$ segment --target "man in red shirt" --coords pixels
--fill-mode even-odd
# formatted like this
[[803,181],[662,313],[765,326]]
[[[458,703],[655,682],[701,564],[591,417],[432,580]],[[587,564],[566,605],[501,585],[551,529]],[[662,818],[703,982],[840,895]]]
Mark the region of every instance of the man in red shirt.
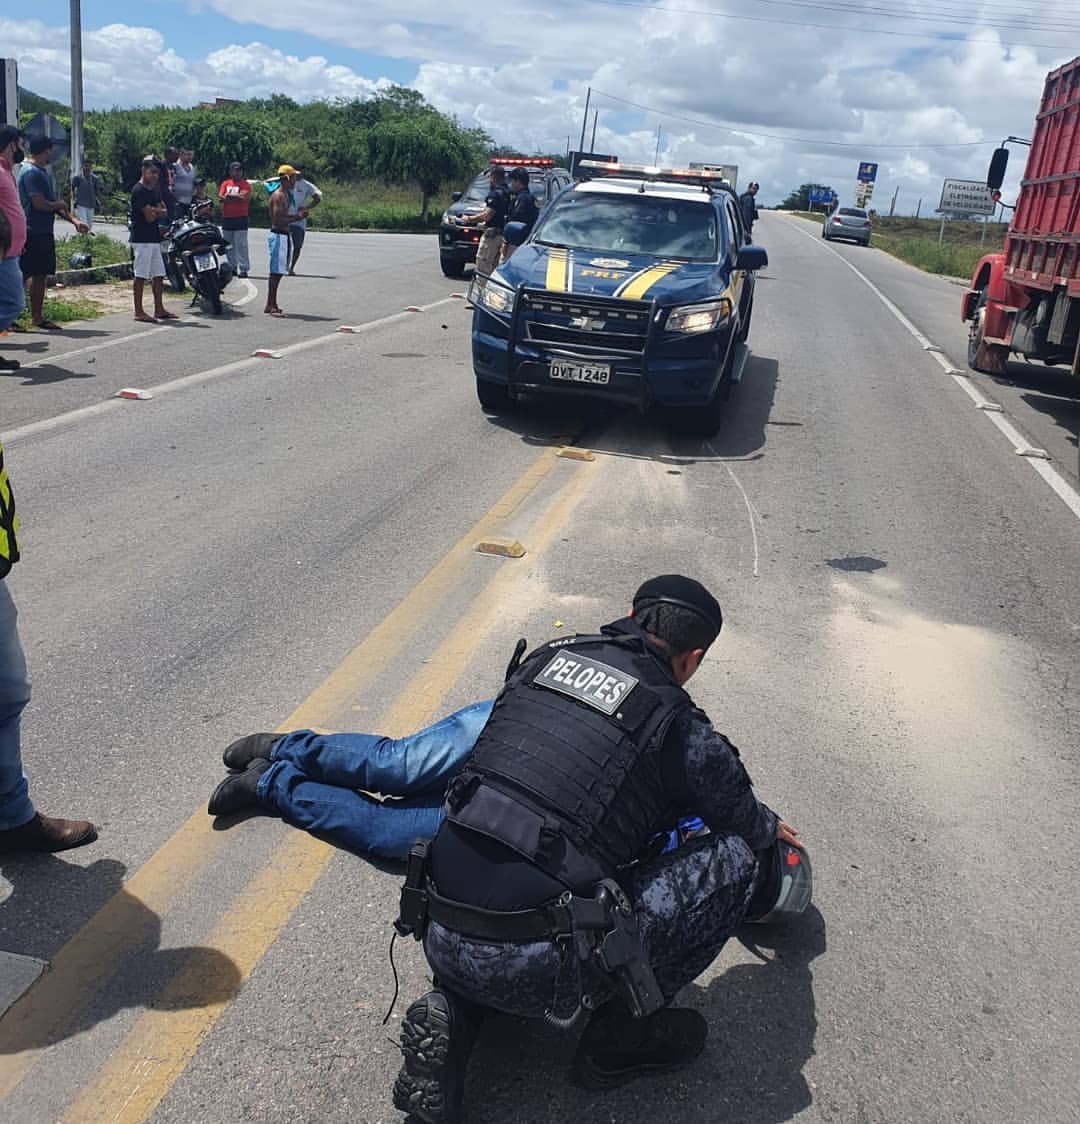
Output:
[[243,168],[240,162],[236,161],[229,164],[228,177],[219,184],[222,220],[220,225],[227,244],[227,257],[237,277],[246,278],[250,267],[248,245],[249,210],[251,191],[251,184],[244,176]]
[[[7,247],[0,252],[0,331],[6,330],[22,312],[25,300],[22,275],[19,262],[26,238],[26,221],[14,176],[13,165],[23,159],[22,135],[13,125],[0,126],[0,225],[5,228],[0,235],[6,234]],[[0,372],[11,372],[20,369],[19,360],[0,357]],[[0,237],[0,245],[6,240]]]

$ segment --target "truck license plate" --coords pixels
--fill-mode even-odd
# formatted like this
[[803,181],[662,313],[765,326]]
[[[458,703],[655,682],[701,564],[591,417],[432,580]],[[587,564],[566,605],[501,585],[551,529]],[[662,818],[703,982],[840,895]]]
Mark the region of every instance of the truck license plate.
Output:
[[196,268],[198,272],[208,271],[214,269],[216,264],[213,254],[197,254],[195,257]]
[[591,364],[551,360],[549,368],[550,377],[557,380],[572,381],[595,384],[608,384],[610,380],[611,370],[610,364]]

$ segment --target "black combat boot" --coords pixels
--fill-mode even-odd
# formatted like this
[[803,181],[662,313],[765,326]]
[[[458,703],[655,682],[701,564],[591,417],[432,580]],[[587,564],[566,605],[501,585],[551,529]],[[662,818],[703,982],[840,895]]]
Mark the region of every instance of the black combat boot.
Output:
[[218,785],[209,800],[207,811],[211,816],[223,816],[247,809],[264,807],[257,796],[257,784],[260,778],[271,765],[270,760],[255,758],[242,773],[232,773]]
[[411,1004],[402,1023],[401,1042],[404,1064],[395,1082],[393,1096],[395,1107],[425,1124],[456,1124],[460,1121],[466,1068],[479,1022],[479,1010],[445,989],[435,989]]
[[272,747],[283,735],[276,733],[261,732],[247,735],[232,742],[223,752],[223,762],[230,771],[244,771],[252,761],[258,758],[270,759]]
[[574,1077],[580,1084],[594,1088],[609,1088],[643,1076],[677,1070],[691,1063],[703,1050],[708,1031],[707,1021],[695,1010],[679,1008],[664,1008],[643,1019],[634,1019],[624,1005],[613,1000],[594,1015],[582,1035],[575,1058]]

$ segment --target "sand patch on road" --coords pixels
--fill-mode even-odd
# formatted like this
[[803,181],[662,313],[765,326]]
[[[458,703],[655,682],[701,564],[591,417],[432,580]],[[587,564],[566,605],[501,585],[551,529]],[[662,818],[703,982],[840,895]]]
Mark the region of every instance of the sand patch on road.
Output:
[[887,752],[875,758],[873,765],[916,784],[927,804],[946,817],[962,810],[966,819],[981,809],[989,818],[997,815],[1011,783],[1010,774],[1018,766],[1017,755],[1030,737],[1014,720],[1010,701],[1021,689],[1008,671],[1017,664],[1006,639],[986,629],[921,616],[902,603],[903,583],[874,574],[861,583],[839,579],[833,584],[839,603],[830,621],[830,638],[838,653],[829,663],[835,670],[833,695],[839,706],[846,706],[859,726],[877,729]]

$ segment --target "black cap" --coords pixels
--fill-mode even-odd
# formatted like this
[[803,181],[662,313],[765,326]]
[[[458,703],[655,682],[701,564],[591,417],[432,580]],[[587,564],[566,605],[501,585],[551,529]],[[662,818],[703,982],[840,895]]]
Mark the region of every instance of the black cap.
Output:
[[37,155],[52,148],[54,143],[51,137],[42,135],[33,137],[30,141],[29,146],[29,151],[31,155]]
[[681,575],[672,574],[658,576],[645,581],[634,594],[633,609],[635,613],[657,603],[671,604],[689,610],[711,626],[717,635],[721,631],[723,620],[721,608],[714,596],[698,581]]

